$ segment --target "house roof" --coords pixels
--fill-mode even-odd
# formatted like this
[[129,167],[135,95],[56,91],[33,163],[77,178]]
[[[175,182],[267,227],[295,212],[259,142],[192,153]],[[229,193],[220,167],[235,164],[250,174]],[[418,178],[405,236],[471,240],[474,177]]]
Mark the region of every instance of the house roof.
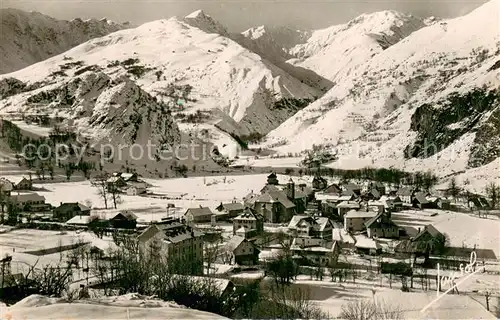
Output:
[[343,201],[337,205],[337,208],[346,208],[359,209],[361,207],[359,203],[358,202],[348,201]]
[[188,208],[185,214],[191,213],[194,216],[198,216],[213,215],[212,211],[207,207],[200,207],[196,208]]
[[240,245],[242,243],[245,241],[246,241],[246,239],[240,236],[235,235],[226,243],[225,247],[224,247],[226,251],[232,252],[237,249]]
[[397,225],[386,215],[381,212],[374,217],[365,222],[365,227],[368,228],[390,228],[397,227]]
[[243,198],[243,203],[244,201],[245,205],[253,205],[255,201],[259,196],[259,194],[257,194],[252,191]]
[[313,228],[314,229],[318,231],[322,231],[331,223],[329,219],[326,217],[315,217],[304,215],[294,215],[291,220],[288,226],[289,229],[294,229],[296,228],[303,222],[309,223]]
[[266,184],[260,191],[261,193],[265,193],[267,191],[282,191],[282,189],[276,185],[268,184]]
[[66,220],[66,224],[86,225],[90,223],[90,216],[87,216],[77,215],[75,216],[67,221]]
[[422,237],[425,233],[429,233],[432,237],[435,237],[442,234],[433,226],[429,224],[430,225],[425,226],[423,230],[414,238],[413,237],[413,241],[418,241],[418,239]]
[[23,181],[24,180],[28,181],[24,176],[20,177],[15,177],[16,176],[12,177],[9,177],[8,180],[10,182],[14,185],[16,185]]
[[219,210],[219,208],[229,211],[235,211],[244,210],[245,206],[241,203],[237,202],[235,203],[221,203],[221,204],[218,208]]
[[61,205],[54,209],[56,211],[62,211],[66,210],[75,211],[79,211],[83,212],[86,211],[90,211],[91,209],[80,203],[76,202],[74,203],[65,203],[59,204]]
[[375,198],[379,198],[381,197],[381,193],[376,189],[375,188],[371,188],[369,191],[370,194]]
[[120,177],[121,175],[121,179],[122,178],[126,181],[127,181],[135,176],[137,176],[137,174],[131,173],[121,173]]
[[342,191],[339,185],[335,184],[332,184],[326,188],[322,191],[325,194],[340,194]]
[[105,181],[109,183],[114,183],[121,180],[123,181],[123,179],[119,176],[113,176],[111,177],[110,177]]
[[261,220],[264,218],[259,214],[258,214],[249,208],[246,208],[243,213],[239,214],[238,216],[233,219],[235,220]]
[[360,191],[361,189],[361,187],[360,186],[350,182],[351,183],[348,183],[343,185],[345,189],[345,190],[356,191]]
[[477,207],[481,208],[484,207],[488,207],[488,202],[483,196],[475,195],[474,195],[469,198],[469,201],[473,202],[473,204]]
[[162,223],[154,224],[150,226],[143,232],[137,237],[141,241],[146,241],[157,234],[158,232],[162,232],[162,239],[168,242],[175,243],[183,241],[188,239],[200,237],[202,233],[198,231],[193,229],[177,220],[169,220]]
[[272,191],[268,191],[256,198],[255,202],[268,203],[274,203],[278,202],[282,204],[285,208],[292,208],[296,206],[287,198],[287,197],[282,191],[278,192]]
[[369,249],[379,249],[380,247],[379,243],[375,240],[367,237],[363,235],[358,235],[354,237],[356,241],[355,246],[356,248]]
[[118,213],[109,220],[111,220],[118,219],[116,218],[122,217],[126,219],[127,220],[136,220],[139,218],[136,215],[131,212],[120,212]]
[[277,178],[277,175],[273,172],[266,177],[268,178]]
[[300,244],[296,243],[300,240],[296,238],[294,238],[290,247],[291,250],[297,251],[318,252],[333,252],[337,246],[338,245],[336,241],[319,241],[322,243],[316,243],[312,245],[308,245],[304,246]]
[[148,240],[156,234],[157,233],[162,231],[156,226],[158,225],[154,224],[150,226],[140,234],[137,238],[141,241],[146,241]]
[[410,187],[400,187],[396,193],[396,195],[401,196],[412,196],[414,192],[414,188]]
[[33,201],[45,201],[45,197],[36,193],[32,192],[17,192],[12,194],[11,193],[10,199],[14,202]]
[[429,202],[426,197],[426,194],[422,192],[416,192],[414,198],[415,196],[415,200],[419,202],[421,204],[425,204],[429,203]]
[[343,216],[346,218],[371,218],[375,217],[378,213],[373,211],[366,211],[364,210],[360,211],[354,210],[350,210]]

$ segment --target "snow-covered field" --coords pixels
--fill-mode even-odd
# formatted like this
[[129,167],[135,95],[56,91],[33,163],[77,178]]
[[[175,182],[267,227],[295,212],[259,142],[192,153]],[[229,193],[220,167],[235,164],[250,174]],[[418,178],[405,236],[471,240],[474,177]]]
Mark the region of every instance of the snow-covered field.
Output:
[[[465,246],[468,248],[472,248],[476,245],[478,249],[490,249],[494,251],[498,259],[500,256],[500,220],[495,216],[490,216],[487,218],[480,218],[471,214],[460,213],[451,211],[426,209],[422,211],[413,210],[394,213],[392,215],[392,220],[397,224],[401,226],[408,226],[416,228],[422,228],[426,225],[431,224],[439,231],[448,235],[450,239],[450,246],[455,247],[460,247]],[[432,213],[438,213],[434,216],[431,216]]]
[[56,265],[65,257],[66,251],[40,255],[37,251],[47,249],[56,249],[62,246],[66,246],[81,243],[87,243],[100,249],[106,251],[110,248],[116,247],[111,238],[97,238],[94,234],[87,232],[83,232],[79,233],[71,231],[66,231],[62,232],[58,231],[39,230],[31,229],[19,229],[0,234],[0,256],[11,255],[13,258],[12,262],[13,272],[17,271],[21,272],[26,271],[27,266],[35,266],[39,267],[49,265]]
[[[155,179],[144,179],[152,185],[150,192],[167,196],[173,199],[161,199],[138,196],[121,195],[123,202],[116,207],[120,210],[131,209],[143,209],[152,208],[153,213],[161,214],[161,208],[165,208],[164,215],[168,214],[166,210],[167,204],[172,203],[182,212],[191,207],[208,206],[213,210],[222,202],[241,201],[243,197],[252,191],[258,194],[267,182],[267,174],[258,174],[256,175],[238,175],[206,177],[195,177],[159,180]],[[39,184],[39,186],[49,190],[38,192],[45,197],[47,202],[57,206],[61,202],[79,202],[83,203],[90,202],[94,208],[104,208],[104,203],[97,193],[97,189],[87,181],[81,182],[57,183]],[[151,213],[146,210],[142,213],[138,211],[134,212],[140,219],[151,220]],[[306,177],[293,177],[296,184],[311,181]],[[278,175],[278,179],[284,183],[289,180],[290,176]],[[176,198],[183,196],[180,200]]]

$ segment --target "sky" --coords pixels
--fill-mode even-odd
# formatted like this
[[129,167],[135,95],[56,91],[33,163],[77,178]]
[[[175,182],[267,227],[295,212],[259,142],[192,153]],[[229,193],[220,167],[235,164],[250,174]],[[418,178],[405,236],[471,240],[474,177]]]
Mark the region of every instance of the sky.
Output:
[[460,16],[469,12],[487,1],[483,0],[368,0],[308,0],[209,0],[60,0],[0,0],[0,8],[6,8],[10,7],[28,11],[38,11],[55,18],[70,20],[77,17],[84,19],[95,18],[99,19],[105,17],[116,22],[123,22],[128,21],[135,25],[154,20],[168,18],[174,16],[184,16],[196,10],[201,9],[226,26],[230,31],[239,32],[253,26],[263,25],[274,26],[285,26],[300,29],[317,29],[346,22],[360,14],[385,10],[395,10],[423,17],[434,16],[445,18]]

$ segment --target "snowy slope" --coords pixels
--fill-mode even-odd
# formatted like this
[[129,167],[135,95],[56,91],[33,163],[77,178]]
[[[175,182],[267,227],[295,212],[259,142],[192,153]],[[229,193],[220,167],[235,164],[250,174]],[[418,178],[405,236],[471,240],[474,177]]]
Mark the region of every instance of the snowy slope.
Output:
[[[295,113],[297,109],[274,109],[274,103],[280,99],[289,97],[313,99],[321,95],[321,91],[305,84],[273,64],[218,33],[224,33],[223,27],[200,10],[182,19],[174,18],[147,23],[137,28],[119,31],[84,43],[66,52],[16,72],[0,77],[1,113],[32,113],[41,112],[68,117],[77,128],[98,137],[107,135],[103,127],[88,121],[90,116],[88,110],[83,115],[82,110],[97,102],[96,107],[113,110],[101,101],[109,101],[106,95],[101,99],[95,92],[102,93],[103,86],[126,76],[148,94],[167,106],[179,126],[191,136],[199,137],[202,130],[204,139],[214,143],[220,148],[230,146],[227,152],[234,153],[238,145],[229,135],[265,134],[276,127]],[[30,97],[56,90],[66,92],[67,84],[89,76],[102,79],[102,86],[94,82],[84,97],[73,93],[65,94],[71,103],[30,102]],[[134,97],[130,97],[120,102],[125,103]],[[114,128],[122,125],[112,123]]]
[[[319,91],[302,83],[282,70],[223,36],[207,33],[180,20],[174,18],[147,23],[137,28],[120,31],[101,38],[91,40],[60,55],[3,77],[11,77],[27,83],[41,82],[58,83],[75,77],[78,68],[61,69],[70,62],[81,62],[81,66],[96,66],[111,78],[125,74],[132,78],[145,91],[170,101],[177,97],[183,101],[179,109],[188,114],[198,110],[221,111],[240,124],[240,135],[255,132],[266,133],[277,126],[283,119],[275,120],[277,113],[271,109],[267,99],[269,94],[274,94],[280,97],[312,98],[319,95]],[[14,96],[10,107],[3,109],[4,112],[25,109],[25,103]],[[199,15],[189,20],[201,19],[199,25],[203,23],[204,15]],[[2,106],[8,106],[10,101],[2,100]],[[179,89],[185,93],[178,97]]]
[[355,71],[358,66],[415,31],[425,26],[423,20],[419,18],[393,11],[383,11],[369,14],[364,14],[342,25],[338,25],[315,31],[311,34],[306,43],[299,44],[289,49],[289,53],[295,57],[288,62],[314,71],[328,79],[338,83]]
[[95,299],[89,300],[79,300],[69,303],[61,299],[52,298],[36,295],[29,296],[11,307],[1,309],[1,318],[14,320],[27,319],[35,319],[39,318],[59,320],[66,319],[82,320],[87,319],[188,319],[226,319],[224,317],[206,312],[184,308],[173,303],[150,299],[133,294],[122,296],[104,298],[99,300]]
[[2,38],[0,45],[0,73],[6,73],[14,71],[61,53],[69,49],[90,39],[102,36],[127,27],[127,24],[122,25],[111,22],[105,19],[99,20],[92,19],[84,21],[77,19],[71,21],[57,20],[48,16],[35,12],[25,12],[20,10],[10,9],[0,9],[0,27]]
[[[470,93],[476,87],[498,88],[500,84],[499,69],[500,40],[498,32],[499,20],[498,12],[500,1],[494,0],[463,17],[432,24],[419,30],[374,56],[367,62],[359,65],[356,72],[348,74],[332,89],[320,99],[299,112],[268,135],[268,145],[282,145],[276,149],[282,152],[297,152],[311,148],[313,144],[334,146],[341,158],[333,166],[355,168],[367,166],[395,166],[407,169],[432,169],[442,175],[463,171],[471,166],[480,167],[500,156],[498,149],[498,136],[496,132],[499,109],[497,100],[481,111],[462,100],[449,106],[450,94],[456,92],[460,95]],[[439,142],[437,153],[406,160],[405,151],[414,150],[414,143],[427,136]],[[477,149],[483,147],[488,156],[474,163],[469,156],[472,149],[478,155]],[[469,109],[472,119],[458,107],[458,103]],[[437,123],[439,119],[457,119],[455,123]],[[421,106],[426,103],[430,105],[429,111]],[[434,118],[424,119],[425,114],[431,114]],[[324,65],[327,71],[328,60]]]
[[286,62],[294,56],[289,52],[291,48],[306,41],[311,33],[303,31],[277,27],[271,28],[264,26],[259,27],[251,28],[239,34],[231,34],[230,37],[238,43],[249,50],[258,54],[263,58],[269,61],[302,82],[315,88],[319,88],[323,93],[332,88],[333,82],[314,71],[301,66]]

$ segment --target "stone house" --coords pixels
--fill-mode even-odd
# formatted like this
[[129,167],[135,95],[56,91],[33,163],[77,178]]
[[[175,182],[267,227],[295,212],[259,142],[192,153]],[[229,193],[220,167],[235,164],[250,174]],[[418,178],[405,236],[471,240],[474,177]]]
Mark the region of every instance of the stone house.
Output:
[[340,250],[336,241],[329,241],[324,239],[312,238],[308,238],[296,237],[293,241],[290,247],[294,259],[301,265],[324,266],[333,266],[337,263]]
[[201,204],[199,208],[190,208],[185,212],[184,217],[185,221],[189,222],[190,223],[208,223],[212,222],[212,216],[214,215],[212,211],[207,207],[202,207]]
[[90,216],[91,212],[91,209],[82,204],[77,202],[73,203],[62,203],[61,201],[60,206],[53,209],[53,218],[59,221],[67,221],[76,216]]
[[412,187],[402,187],[397,190],[396,194],[403,202],[403,203],[408,205],[411,204],[415,194],[415,189]]
[[264,227],[263,217],[255,212],[251,208],[246,208],[245,211],[233,219],[233,235],[239,234],[243,234],[245,238],[252,237],[263,233]]
[[255,212],[263,216],[265,221],[273,223],[279,223],[288,222],[295,213],[295,204],[289,200],[285,193],[281,192],[269,191],[256,198],[254,204],[254,208]]
[[344,215],[344,229],[348,232],[359,232],[365,230],[365,222],[377,216],[379,212],[361,210],[363,211],[351,210]]
[[224,251],[231,256],[230,263],[231,264],[235,263],[239,265],[253,265],[258,264],[258,258],[260,251],[253,243],[246,239],[240,236],[236,235],[230,239],[224,247]]
[[381,212],[374,217],[365,222],[365,227],[367,231],[368,238],[399,238],[399,228],[390,218],[387,214]]
[[109,225],[111,228],[122,229],[135,229],[137,224],[137,216],[130,212],[120,212],[108,220]]
[[14,190],[32,190],[32,182],[24,177],[11,177],[7,180],[11,182]]
[[166,257],[167,261],[171,261],[171,265],[173,272],[182,274],[199,275],[203,274],[204,251],[203,250],[203,234],[178,220],[174,219],[167,219],[158,224],[154,224],[150,226],[138,236],[139,248],[146,254]]
[[294,237],[307,237],[324,239],[328,240],[332,240],[333,224],[327,217],[316,217],[301,215],[295,215],[289,223],[288,228]]
[[361,206],[359,202],[351,201],[343,201],[337,205],[338,214],[341,219],[343,219],[346,213],[352,210],[358,210],[362,207]]
[[223,203],[221,202],[219,206],[215,210],[222,214],[223,214],[229,218],[233,218],[237,216],[244,211],[245,208],[243,204],[235,201],[234,201],[230,203]]

